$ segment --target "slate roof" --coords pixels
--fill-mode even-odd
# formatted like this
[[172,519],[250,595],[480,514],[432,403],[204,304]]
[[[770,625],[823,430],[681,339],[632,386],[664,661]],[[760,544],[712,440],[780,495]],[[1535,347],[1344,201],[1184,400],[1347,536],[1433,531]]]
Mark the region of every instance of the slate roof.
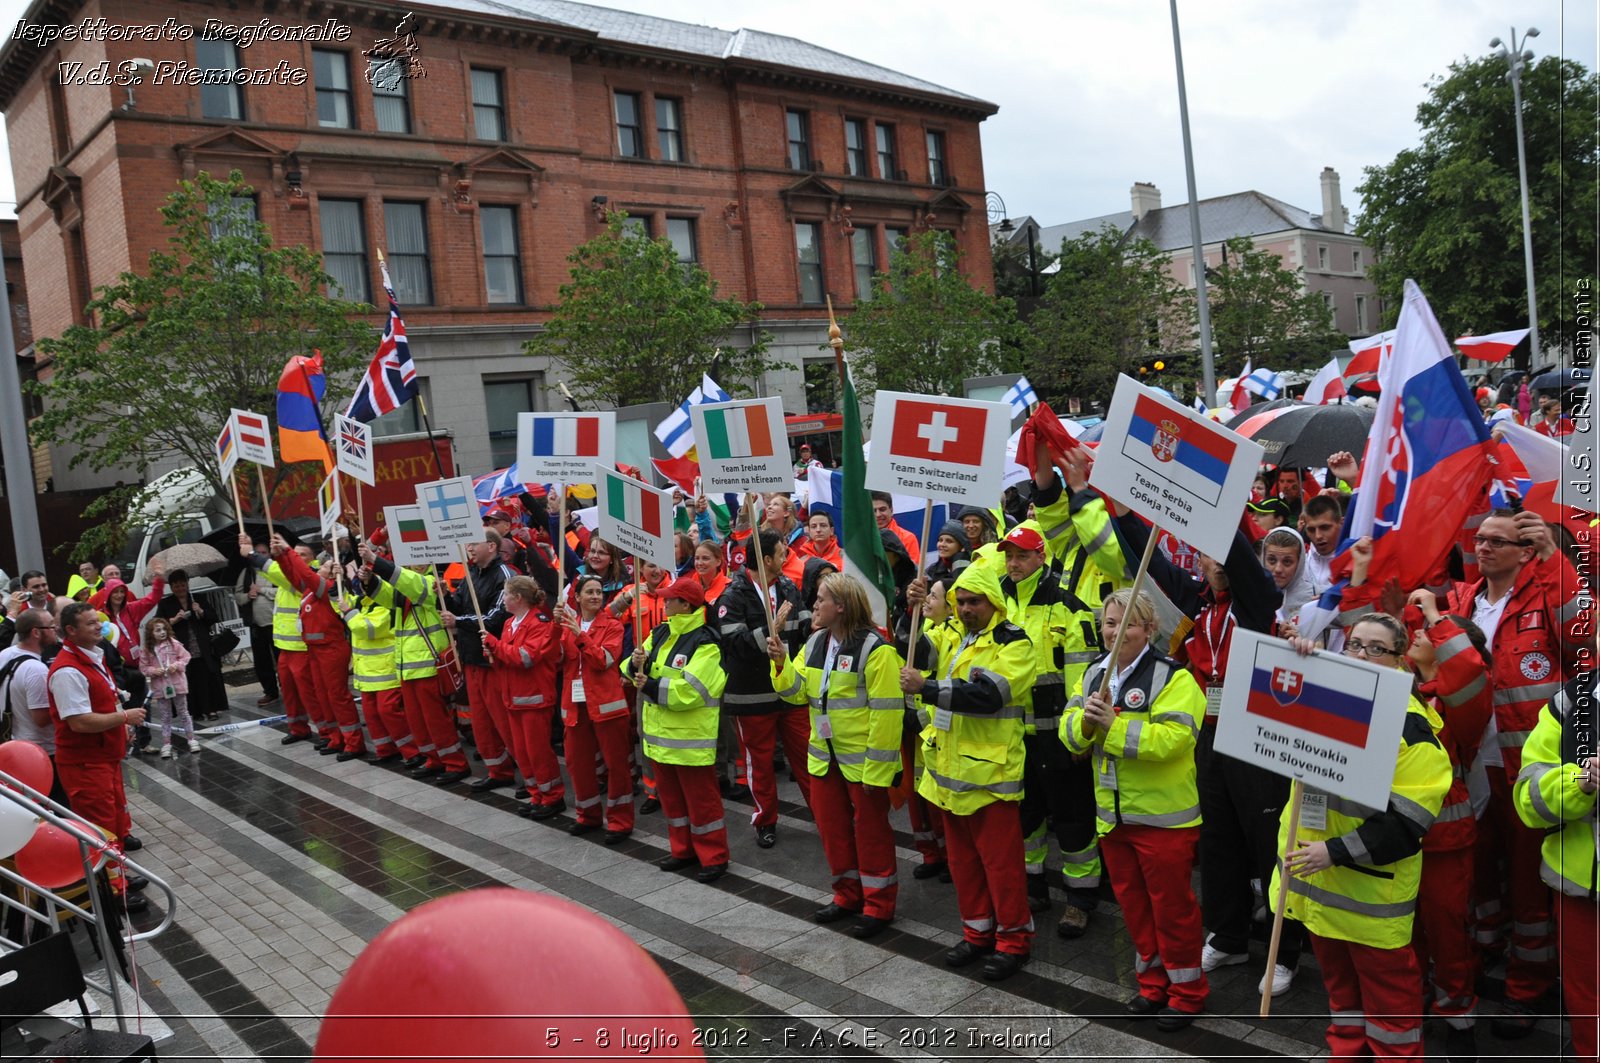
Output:
[[[1248,191],[1200,201],[1199,206],[1201,232],[1207,245],[1239,237],[1254,237],[1296,229],[1323,230],[1322,217],[1256,191]],[[1151,211],[1136,223],[1130,210],[1040,228],[1039,246],[1053,252],[1066,240],[1071,240],[1109,225],[1129,238],[1148,238],[1165,252],[1192,247],[1188,207],[1186,203]],[[1009,235],[1012,240],[1018,240],[1023,227],[1019,224],[1016,232]]]

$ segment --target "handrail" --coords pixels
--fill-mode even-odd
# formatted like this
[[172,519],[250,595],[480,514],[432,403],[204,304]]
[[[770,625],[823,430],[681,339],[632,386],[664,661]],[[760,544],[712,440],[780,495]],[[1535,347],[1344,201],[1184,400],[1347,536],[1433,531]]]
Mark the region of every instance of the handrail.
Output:
[[[153,929],[125,934],[125,941],[136,942],[153,938],[172,925],[177,904],[175,892],[166,881],[110,845],[99,827],[7,773],[0,771],[0,797],[20,805],[31,815],[64,831],[78,842],[89,898],[89,911],[51,889],[37,884],[8,868],[0,866],[0,878],[22,887],[71,912],[95,928],[108,981],[104,989],[112,1003],[119,1029],[126,1034],[127,1028],[109,935],[101,909],[100,889],[95,888],[95,876],[112,862],[122,867],[125,877],[129,872],[145,877],[165,894],[166,904],[162,920]],[[0,894],[0,904],[21,911],[27,918],[54,923],[54,912],[38,912],[12,898]]]

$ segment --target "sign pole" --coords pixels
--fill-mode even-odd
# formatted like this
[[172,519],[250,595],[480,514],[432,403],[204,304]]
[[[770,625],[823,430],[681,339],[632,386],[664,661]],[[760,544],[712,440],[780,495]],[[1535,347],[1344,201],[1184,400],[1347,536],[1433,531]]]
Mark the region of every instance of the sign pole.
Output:
[[243,512],[235,472],[230,470],[228,474],[229,484],[235,508],[236,520],[240,527],[240,531],[243,532],[243,527],[242,516]]
[[[922,603],[919,603],[914,607],[911,620],[912,626],[911,640],[909,644],[909,652],[914,655],[922,633],[923,614]],[[925,558],[927,540],[931,533],[931,523],[933,504],[932,498],[925,500],[925,507],[922,532],[921,549]],[[921,559],[918,559],[918,577],[922,576],[921,567]]]
[[1146,546],[1131,587],[1130,608],[1124,612],[1123,623],[1119,625],[1117,636],[1109,650],[1108,665],[1102,678],[1099,690],[1102,696],[1109,696],[1110,680],[1117,663],[1118,657],[1125,636],[1127,614],[1131,609],[1132,602],[1141,590],[1161,530],[1159,526],[1152,525]]
[[465,542],[458,544],[464,567],[464,580],[467,584],[477,618],[480,634],[486,633],[486,627],[482,613],[481,605],[472,576],[472,572],[475,567],[468,556]]
[[358,540],[365,540],[364,530],[363,501],[362,491],[363,483],[359,478],[352,477],[356,484],[356,502],[354,522],[356,526]]
[[270,499],[267,489],[261,465],[257,463],[258,481],[261,492],[261,499],[264,513],[268,527],[269,539],[276,534],[274,529],[270,506]]
[[777,635],[774,616],[768,593],[768,584],[760,538],[760,531],[757,522],[757,513],[754,502],[754,492],[747,497],[746,507],[749,515],[750,527],[750,549],[754,552],[758,574],[761,584],[759,591],[766,620],[768,633],[772,635]]
[[633,623],[634,647],[641,647],[643,643],[642,628],[642,613],[643,603],[642,599],[645,588],[642,573],[642,560],[637,554],[629,554],[635,577],[635,595],[633,603]]
[[[1290,872],[1281,858],[1279,864],[1280,881],[1274,911],[1274,916],[1266,963],[1267,976],[1265,980],[1259,1014],[1263,1019],[1270,1016],[1272,998],[1272,976],[1277,960],[1284,920],[1289,876]],[[1291,808],[1285,853],[1291,852],[1297,848],[1297,838],[1303,790],[1303,783],[1297,779],[1293,781],[1289,798]]]

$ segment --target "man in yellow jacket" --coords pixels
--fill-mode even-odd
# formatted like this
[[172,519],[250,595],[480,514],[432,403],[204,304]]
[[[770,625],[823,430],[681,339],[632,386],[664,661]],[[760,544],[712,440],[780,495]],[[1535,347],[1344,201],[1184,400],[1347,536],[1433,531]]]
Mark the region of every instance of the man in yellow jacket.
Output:
[[[946,965],[960,968],[988,955],[982,975],[993,982],[1013,975],[1029,958],[1035,925],[1027,901],[1019,807],[1023,789],[1024,755],[1024,716],[1037,670],[1036,653],[1024,630],[1006,621],[1005,600],[997,577],[988,566],[968,566],[955,581],[954,597],[964,634],[945,659],[935,661],[931,678],[910,665],[901,670],[901,690],[921,697],[933,715],[921,736],[924,770],[917,791],[944,814],[949,866],[957,892],[965,940],[945,954]],[[919,659],[930,650],[925,644],[914,653]]]

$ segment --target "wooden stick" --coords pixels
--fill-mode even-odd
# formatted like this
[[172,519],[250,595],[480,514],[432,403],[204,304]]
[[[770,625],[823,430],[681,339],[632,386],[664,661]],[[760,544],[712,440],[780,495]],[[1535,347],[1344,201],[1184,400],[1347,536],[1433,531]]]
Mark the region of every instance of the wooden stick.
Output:
[[363,502],[362,493],[363,483],[359,478],[351,477],[355,480],[356,486],[355,526],[357,533],[357,541],[365,540],[364,531]]
[[643,595],[645,591],[645,586],[642,573],[642,560],[636,555],[630,555],[635,576],[635,595],[633,603],[633,624],[634,646],[639,647],[643,644],[642,627]]
[[262,466],[257,463],[258,481],[261,492],[261,500],[266,521],[268,525],[269,541],[275,534],[270,506],[270,499],[266,485]]
[[750,524],[750,549],[755,555],[757,572],[761,583],[759,591],[766,620],[768,633],[772,635],[780,635],[776,629],[774,614],[768,594],[768,584],[760,538],[760,531],[756,519],[756,512],[753,492],[746,503]]
[[[911,640],[909,645],[912,656],[921,638],[923,618],[921,601],[913,609],[911,620]],[[926,499],[923,524],[921,553],[926,557],[926,542],[931,533],[931,523],[933,503],[932,498]],[[918,564],[918,578],[922,577],[920,558]]]
[[476,566],[470,560],[465,543],[459,543],[464,569],[464,580],[468,585],[470,595],[477,618],[480,634],[486,633],[486,627],[482,613],[481,605],[472,576],[472,572]]
[[243,512],[235,473],[231,470],[228,475],[229,483],[235,508],[236,521],[239,525],[240,533],[244,532],[242,517]]
[[1118,665],[1118,658],[1127,628],[1127,615],[1131,610],[1132,603],[1142,588],[1161,528],[1153,525],[1131,588],[1130,608],[1124,611],[1123,622],[1119,624],[1117,635],[1109,652],[1108,664],[1101,681],[1100,692],[1102,696],[1109,696],[1111,678]]
[[[1271,1009],[1273,974],[1277,960],[1282,933],[1290,873],[1284,859],[1279,857],[1279,885],[1266,963],[1266,976],[1259,1013],[1262,1018],[1268,1017]],[[1289,798],[1291,809],[1284,856],[1298,848],[1297,836],[1303,793],[1303,783],[1297,779],[1293,781]]]

